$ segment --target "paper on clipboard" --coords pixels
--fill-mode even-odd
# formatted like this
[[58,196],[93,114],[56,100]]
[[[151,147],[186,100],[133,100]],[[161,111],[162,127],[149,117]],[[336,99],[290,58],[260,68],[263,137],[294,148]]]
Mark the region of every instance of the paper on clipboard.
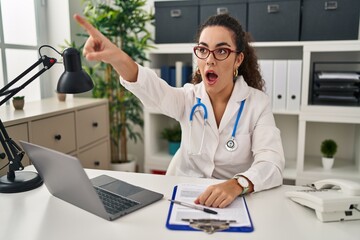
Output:
[[[238,197],[235,201],[225,208],[209,208],[219,213],[217,214],[210,214],[205,212],[175,204],[170,204],[169,212],[167,222],[166,224],[167,228],[174,230],[195,230],[190,227],[188,222],[181,220],[184,219],[207,219],[226,220],[230,221],[235,219],[236,223],[230,223],[230,228],[223,231],[248,232],[253,231],[253,227],[244,197]],[[205,190],[208,185],[188,184],[180,184],[174,188],[172,199],[191,204],[194,204],[194,200]]]

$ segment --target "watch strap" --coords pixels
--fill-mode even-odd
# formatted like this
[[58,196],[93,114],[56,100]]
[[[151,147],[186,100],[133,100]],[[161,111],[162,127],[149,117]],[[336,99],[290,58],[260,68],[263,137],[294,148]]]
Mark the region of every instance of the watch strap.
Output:
[[[250,188],[248,187],[246,187],[242,186],[238,181],[238,183],[242,188],[242,193],[241,191],[240,196],[244,195],[248,192]],[[232,178],[238,180],[240,177],[246,179],[243,175],[237,174]]]
[[246,188],[242,187],[243,189],[243,190],[240,194],[240,195],[244,195],[249,191],[249,187],[244,187]]

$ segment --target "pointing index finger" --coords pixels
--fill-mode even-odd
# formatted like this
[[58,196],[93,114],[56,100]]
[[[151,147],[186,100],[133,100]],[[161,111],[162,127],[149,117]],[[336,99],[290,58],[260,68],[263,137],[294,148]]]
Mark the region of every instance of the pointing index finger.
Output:
[[99,37],[101,34],[98,30],[91,25],[86,19],[77,14],[76,14],[73,16],[76,21],[87,31],[90,36],[95,37]]

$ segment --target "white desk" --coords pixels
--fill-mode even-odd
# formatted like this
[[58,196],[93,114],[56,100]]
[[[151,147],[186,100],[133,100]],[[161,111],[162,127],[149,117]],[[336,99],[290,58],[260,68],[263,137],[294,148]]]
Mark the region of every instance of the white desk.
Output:
[[[165,226],[169,205],[166,198],[170,197],[174,186],[179,183],[214,183],[216,180],[178,177],[96,170],[86,170],[90,178],[102,174],[106,174],[164,194],[164,199],[137,211],[111,222],[105,220],[52,196],[44,185],[34,190],[28,192],[12,194],[0,194],[0,240],[18,240],[22,239],[33,240],[71,240],[75,239],[94,240],[126,239],[137,240],[148,239],[152,240],[162,239],[171,240],[175,239],[184,240],[214,239],[219,240],[224,239],[228,240],[235,239],[256,239],[297,240],[316,239],[337,240],[342,239],[351,240],[359,239],[360,231],[360,221],[353,221],[329,223],[322,223],[315,217],[315,212],[299,205],[284,197],[284,193],[289,190],[301,187],[285,186],[274,189],[249,195],[246,199],[254,227],[254,233],[217,233],[210,235],[202,232],[188,231],[178,231],[168,230]],[[27,170],[34,170],[30,165]]]

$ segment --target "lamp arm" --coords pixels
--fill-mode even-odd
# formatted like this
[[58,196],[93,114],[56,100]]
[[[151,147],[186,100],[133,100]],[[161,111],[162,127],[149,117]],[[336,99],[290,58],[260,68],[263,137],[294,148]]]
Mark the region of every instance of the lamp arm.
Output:
[[[42,74],[53,66],[57,61],[55,58],[50,58],[45,55],[39,58],[37,62],[36,62],[0,90],[0,96],[6,96],[0,102],[0,106],[2,105],[13,96],[20,91]],[[7,178],[12,181],[15,177],[15,170],[22,170],[23,168],[21,161],[24,155],[24,151],[15,142],[15,141],[10,138],[0,118],[0,141],[9,162],[9,170],[7,174]],[[9,90],[10,87],[20,80],[27,74],[41,63],[45,66],[38,72],[20,86]],[[4,154],[0,152],[0,158],[5,158]]]
[[[25,153],[24,152],[9,136],[0,118],[0,141],[3,148],[8,159],[9,163],[9,170],[7,174],[9,180],[15,179],[15,175],[14,171],[23,169],[23,165],[22,165],[21,161]],[[1,157],[4,158],[5,156]]]
[[[17,77],[14,79],[0,90],[0,96],[6,96],[5,98],[0,101],[0,106],[2,105],[13,96],[24,88],[34,80],[42,74],[49,69],[55,64],[57,60],[54,58],[50,58],[45,55],[44,55],[36,62],[27,69]],[[19,87],[8,90],[10,87],[20,80],[27,74],[37,66],[42,63],[43,63],[44,67],[39,72],[34,75],[20,86]]]
[[[76,49],[72,48],[65,49],[61,54],[55,49],[48,45],[44,45],[39,48],[40,59],[7,85],[0,90],[0,97],[4,97],[4,99],[0,101],[0,106],[29,84],[36,78],[49,69],[58,61],[54,58],[51,58],[41,55],[40,50],[43,47],[50,47],[62,56],[65,70],[58,82],[57,91],[61,93],[79,93],[88,91],[93,88],[93,83],[91,79],[81,66],[80,54]],[[21,161],[24,155],[24,151],[9,137],[4,126],[0,119],[0,140],[5,152],[0,152],[0,159],[8,158],[9,162],[6,166],[10,164],[7,176],[0,176],[0,193],[13,193],[26,191],[34,189],[42,185],[43,181],[39,174],[29,171],[16,171],[19,170],[24,170]],[[33,69],[43,62],[44,68],[24,83],[19,87],[10,88],[17,82]]]

